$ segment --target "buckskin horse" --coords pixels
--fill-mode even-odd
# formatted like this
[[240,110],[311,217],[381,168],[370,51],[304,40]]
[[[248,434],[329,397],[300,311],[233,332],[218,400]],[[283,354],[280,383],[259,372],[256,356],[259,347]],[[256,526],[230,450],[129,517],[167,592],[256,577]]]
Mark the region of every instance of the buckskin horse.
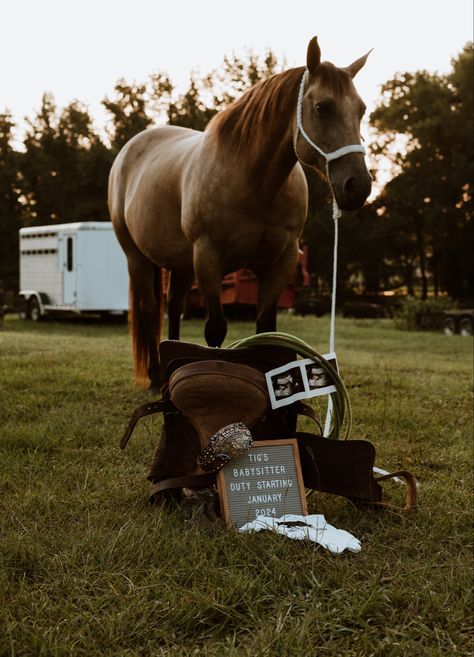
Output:
[[118,154],[110,173],[108,202],[111,219],[118,239],[127,257],[130,280],[130,315],[136,382],[157,387],[160,378],[158,348],[162,316],[161,267],[170,271],[168,299],[169,339],[179,339],[179,325],[186,293],[196,279],[206,307],[205,338],[209,346],[220,346],[225,338],[227,325],[221,302],[221,280],[226,274],[243,267],[253,270],[258,280],[257,332],[276,331],[277,301],[297,265],[298,243],[306,219],[308,196],[306,180],[300,162],[326,172],[339,209],[354,210],[363,205],[371,190],[371,179],[365,164],[359,129],[365,106],[351,81],[365,63],[368,53],[344,69],[322,61],[316,36],[308,45],[306,67],[292,68],[259,82],[211,120],[204,132],[173,126],[148,129],[133,137]]

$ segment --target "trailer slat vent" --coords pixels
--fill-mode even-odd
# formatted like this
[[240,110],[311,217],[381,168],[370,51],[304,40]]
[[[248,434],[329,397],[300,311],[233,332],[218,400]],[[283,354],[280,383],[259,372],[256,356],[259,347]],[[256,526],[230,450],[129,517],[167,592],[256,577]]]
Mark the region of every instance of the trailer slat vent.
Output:
[[56,249],[33,249],[31,250],[22,250],[22,254],[27,255],[50,254],[53,254],[58,252],[58,250]]
[[25,234],[21,234],[21,239],[31,239],[38,238],[53,237],[57,236],[57,232],[44,232],[46,233]]

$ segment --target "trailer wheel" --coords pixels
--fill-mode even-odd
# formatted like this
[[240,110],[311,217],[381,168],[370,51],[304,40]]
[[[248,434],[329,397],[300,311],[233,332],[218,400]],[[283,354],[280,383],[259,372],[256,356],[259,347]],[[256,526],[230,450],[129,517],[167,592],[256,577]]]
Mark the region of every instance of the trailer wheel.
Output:
[[18,314],[20,319],[25,320],[26,320],[30,319],[29,314],[29,305],[27,300],[25,297],[21,297]]
[[41,318],[41,313],[38,301],[34,296],[30,298],[28,305],[28,310],[29,318],[33,321],[38,322]]
[[459,331],[462,336],[472,336],[473,334],[473,320],[469,317],[465,317],[461,319],[459,326]]
[[444,334],[450,336],[455,335],[456,331],[456,320],[452,317],[448,317],[444,320],[443,324],[443,328]]

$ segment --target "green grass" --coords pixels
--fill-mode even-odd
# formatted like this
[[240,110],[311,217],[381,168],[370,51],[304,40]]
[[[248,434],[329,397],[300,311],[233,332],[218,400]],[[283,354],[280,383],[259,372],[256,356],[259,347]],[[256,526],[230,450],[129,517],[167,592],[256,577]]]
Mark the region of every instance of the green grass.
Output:
[[[324,513],[330,523],[351,532],[362,541],[363,552],[335,557],[311,544],[296,543],[275,535],[241,536],[225,529],[210,533],[186,525],[176,511],[149,506],[146,473],[161,423],[155,415],[142,421],[126,452],[119,451],[118,442],[131,410],[150,398],[132,385],[129,338],[125,326],[47,322],[35,326],[9,317],[0,336],[0,499],[1,525],[0,584],[1,591],[0,656],[233,656],[243,657],[372,656],[394,657],[467,655],[472,653],[472,340],[432,333],[410,333],[396,330],[389,320],[337,320],[336,344],[341,373],[348,388],[354,415],[353,438],[369,438],[378,449],[377,465],[392,470],[405,467],[419,479],[419,508],[411,514],[357,509],[343,499],[317,494],[312,498],[310,511]],[[328,319],[280,316],[279,329],[296,334],[323,352],[327,350]],[[183,339],[202,342],[202,322],[183,322]],[[226,343],[254,332],[252,324],[231,323]],[[385,488],[395,503],[402,503],[402,488],[393,483]]]

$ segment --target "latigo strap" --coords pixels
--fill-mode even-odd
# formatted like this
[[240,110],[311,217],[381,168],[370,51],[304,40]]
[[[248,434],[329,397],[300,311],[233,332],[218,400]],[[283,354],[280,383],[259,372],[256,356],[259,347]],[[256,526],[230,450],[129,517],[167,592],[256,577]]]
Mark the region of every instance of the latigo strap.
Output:
[[124,450],[130,438],[139,419],[148,415],[160,412],[176,411],[176,409],[170,400],[162,399],[138,407],[133,413],[129,421],[128,425],[120,443],[120,448]]

